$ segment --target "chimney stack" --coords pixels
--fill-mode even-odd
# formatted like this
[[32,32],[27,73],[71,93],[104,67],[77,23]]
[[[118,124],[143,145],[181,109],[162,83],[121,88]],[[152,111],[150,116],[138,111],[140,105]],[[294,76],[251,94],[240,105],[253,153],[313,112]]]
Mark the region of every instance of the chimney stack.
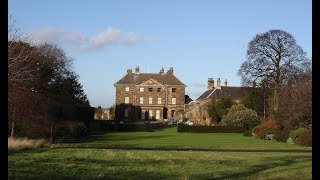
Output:
[[214,79],[212,78],[208,78],[208,90],[214,89]]
[[224,81],[225,86],[227,86],[227,79],[225,79],[225,83]]
[[132,69],[127,69],[127,74],[132,74]]
[[164,68],[162,66],[162,68],[159,73],[159,74],[164,75]]
[[138,66],[136,66],[135,70],[135,74],[140,74],[140,67]]
[[217,89],[221,89],[221,82],[220,78],[217,78]]
[[167,72],[167,74],[173,74],[173,68],[171,66],[170,68]]

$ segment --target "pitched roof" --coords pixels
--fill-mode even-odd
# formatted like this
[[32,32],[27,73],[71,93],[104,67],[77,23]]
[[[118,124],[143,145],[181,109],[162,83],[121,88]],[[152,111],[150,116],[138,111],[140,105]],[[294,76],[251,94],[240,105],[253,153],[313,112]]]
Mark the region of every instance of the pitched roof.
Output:
[[122,84],[139,84],[147,80],[152,79],[153,79],[163,84],[172,85],[182,85],[186,86],[181,81],[172,74],[165,74],[149,73],[142,73],[138,74],[132,73],[128,73],[121,79],[116,83],[115,84],[115,85]]
[[236,100],[242,99],[246,92],[252,90],[252,87],[241,87],[225,86],[221,86],[221,89],[213,89],[205,91],[202,95],[201,95],[195,100],[200,100],[204,99],[213,98],[215,99],[220,97],[222,94],[226,94],[230,95],[231,99]]
[[188,95],[185,95],[185,104],[189,104],[192,100],[193,101]]
[[195,100],[197,100],[206,99],[215,89],[211,89],[206,91],[201,95]]

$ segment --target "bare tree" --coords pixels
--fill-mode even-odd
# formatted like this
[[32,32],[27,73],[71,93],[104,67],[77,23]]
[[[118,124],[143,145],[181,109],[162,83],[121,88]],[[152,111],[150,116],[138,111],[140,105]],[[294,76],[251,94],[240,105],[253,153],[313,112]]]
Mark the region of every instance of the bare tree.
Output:
[[[305,127],[309,128],[312,123],[312,77],[305,75],[307,74],[302,74],[299,79],[299,82],[285,86],[282,86],[279,92],[279,109],[274,115],[274,117],[277,121],[279,125],[285,128],[290,129],[296,129],[300,127]],[[273,102],[271,99],[271,103]]]
[[246,84],[250,83],[250,85],[254,81],[261,83],[263,79],[267,79],[275,84],[280,84],[292,80],[297,79],[297,76],[301,71],[302,66],[308,61],[302,48],[296,44],[296,41],[292,35],[284,31],[280,30],[271,30],[265,33],[256,35],[249,43],[247,54],[247,59],[241,66],[238,72],[242,79],[242,83]]
[[268,32],[256,35],[249,43],[247,54],[247,59],[241,66],[238,72],[242,79],[242,84],[252,84],[253,80],[259,84],[262,84],[262,81],[268,81],[272,85],[273,91],[273,98],[274,104],[273,108],[276,112],[278,108],[278,92],[281,85],[284,84],[295,81],[297,80],[298,76],[303,70],[304,64],[308,63],[308,59],[306,58],[306,54],[301,47],[296,44],[296,41],[292,35],[284,31],[280,30],[270,30]]
[[28,58],[34,53],[34,47],[33,49],[29,41],[29,44],[28,41],[28,37],[23,35],[24,34],[20,33],[20,29],[15,27],[15,21],[10,17],[9,16],[8,33],[8,79],[9,83],[17,84],[21,85],[21,83],[25,84],[29,84],[34,80],[38,78],[35,75],[36,68],[35,70],[34,65],[34,64],[29,62],[33,59]]
[[31,86],[32,82],[37,78],[35,73],[34,64],[29,62],[31,56],[33,52],[33,48],[31,48],[30,44],[26,43],[27,37],[23,38],[23,34],[20,33],[20,29],[15,27],[15,22],[10,15],[9,17],[8,32],[8,107],[9,119],[11,122],[11,136],[14,136],[14,132],[15,126],[17,119],[22,117],[21,114],[26,111],[21,108],[24,101],[23,99],[27,98],[27,94],[32,91]]
[[80,85],[78,75],[72,71],[71,66],[73,59],[67,56],[63,49],[54,44],[49,44],[45,43],[37,46],[31,44],[27,37],[20,33],[19,29],[15,27],[14,22],[9,16],[8,33],[8,121],[11,126],[7,128],[11,130],[11,136],[15,136],[17,133],[24,136],[33,137],[47,137],[48,132],[52,131],[59,120],[70,120],[75,113],[79,104],[90,106],[89,102],[81,84]]

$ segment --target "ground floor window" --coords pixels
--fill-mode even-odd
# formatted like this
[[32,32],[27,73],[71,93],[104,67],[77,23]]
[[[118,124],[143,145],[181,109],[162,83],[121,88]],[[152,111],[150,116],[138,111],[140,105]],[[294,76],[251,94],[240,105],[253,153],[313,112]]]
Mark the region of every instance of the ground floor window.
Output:
[[141,119],[144,120],[145,118],[145,110],[141,110]]
[[159,120],[160,118],[160,113],[161,111],[160,110],[156,110],[156,119]]
[[149,110],[149,119],[152,119],[153,117],[153,110]]

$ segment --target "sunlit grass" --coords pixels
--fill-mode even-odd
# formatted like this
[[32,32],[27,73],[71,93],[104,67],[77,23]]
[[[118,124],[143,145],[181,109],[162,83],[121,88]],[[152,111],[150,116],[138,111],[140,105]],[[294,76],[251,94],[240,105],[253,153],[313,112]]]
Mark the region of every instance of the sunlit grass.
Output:
[[8,167],[9,179],[15,178],[22,179],[41,179],[45,178],[54,179],[97,179],[101,178],[108,179],[311,179],[312,166],[312,157],[311,153],[252,153],[220,152],[156,151],[132,150],[117,150],[68,148],[66,149],[30,150],[10,154],[8,157]]
[[181,133],[177,132],[176,127],[173,127],[154,132],[124,132],[108,133],[101,135],[94,135],[89,138],[87,142],[71,144],[59,144],[55,147],[67,146],[68,147],[83,147],[106,148],[179,148],[192,149],[196,148],[213,149],[219,149],[262,150],[311,150],[312,148],[280,142],[263,140],[245,136],[241,133]]

